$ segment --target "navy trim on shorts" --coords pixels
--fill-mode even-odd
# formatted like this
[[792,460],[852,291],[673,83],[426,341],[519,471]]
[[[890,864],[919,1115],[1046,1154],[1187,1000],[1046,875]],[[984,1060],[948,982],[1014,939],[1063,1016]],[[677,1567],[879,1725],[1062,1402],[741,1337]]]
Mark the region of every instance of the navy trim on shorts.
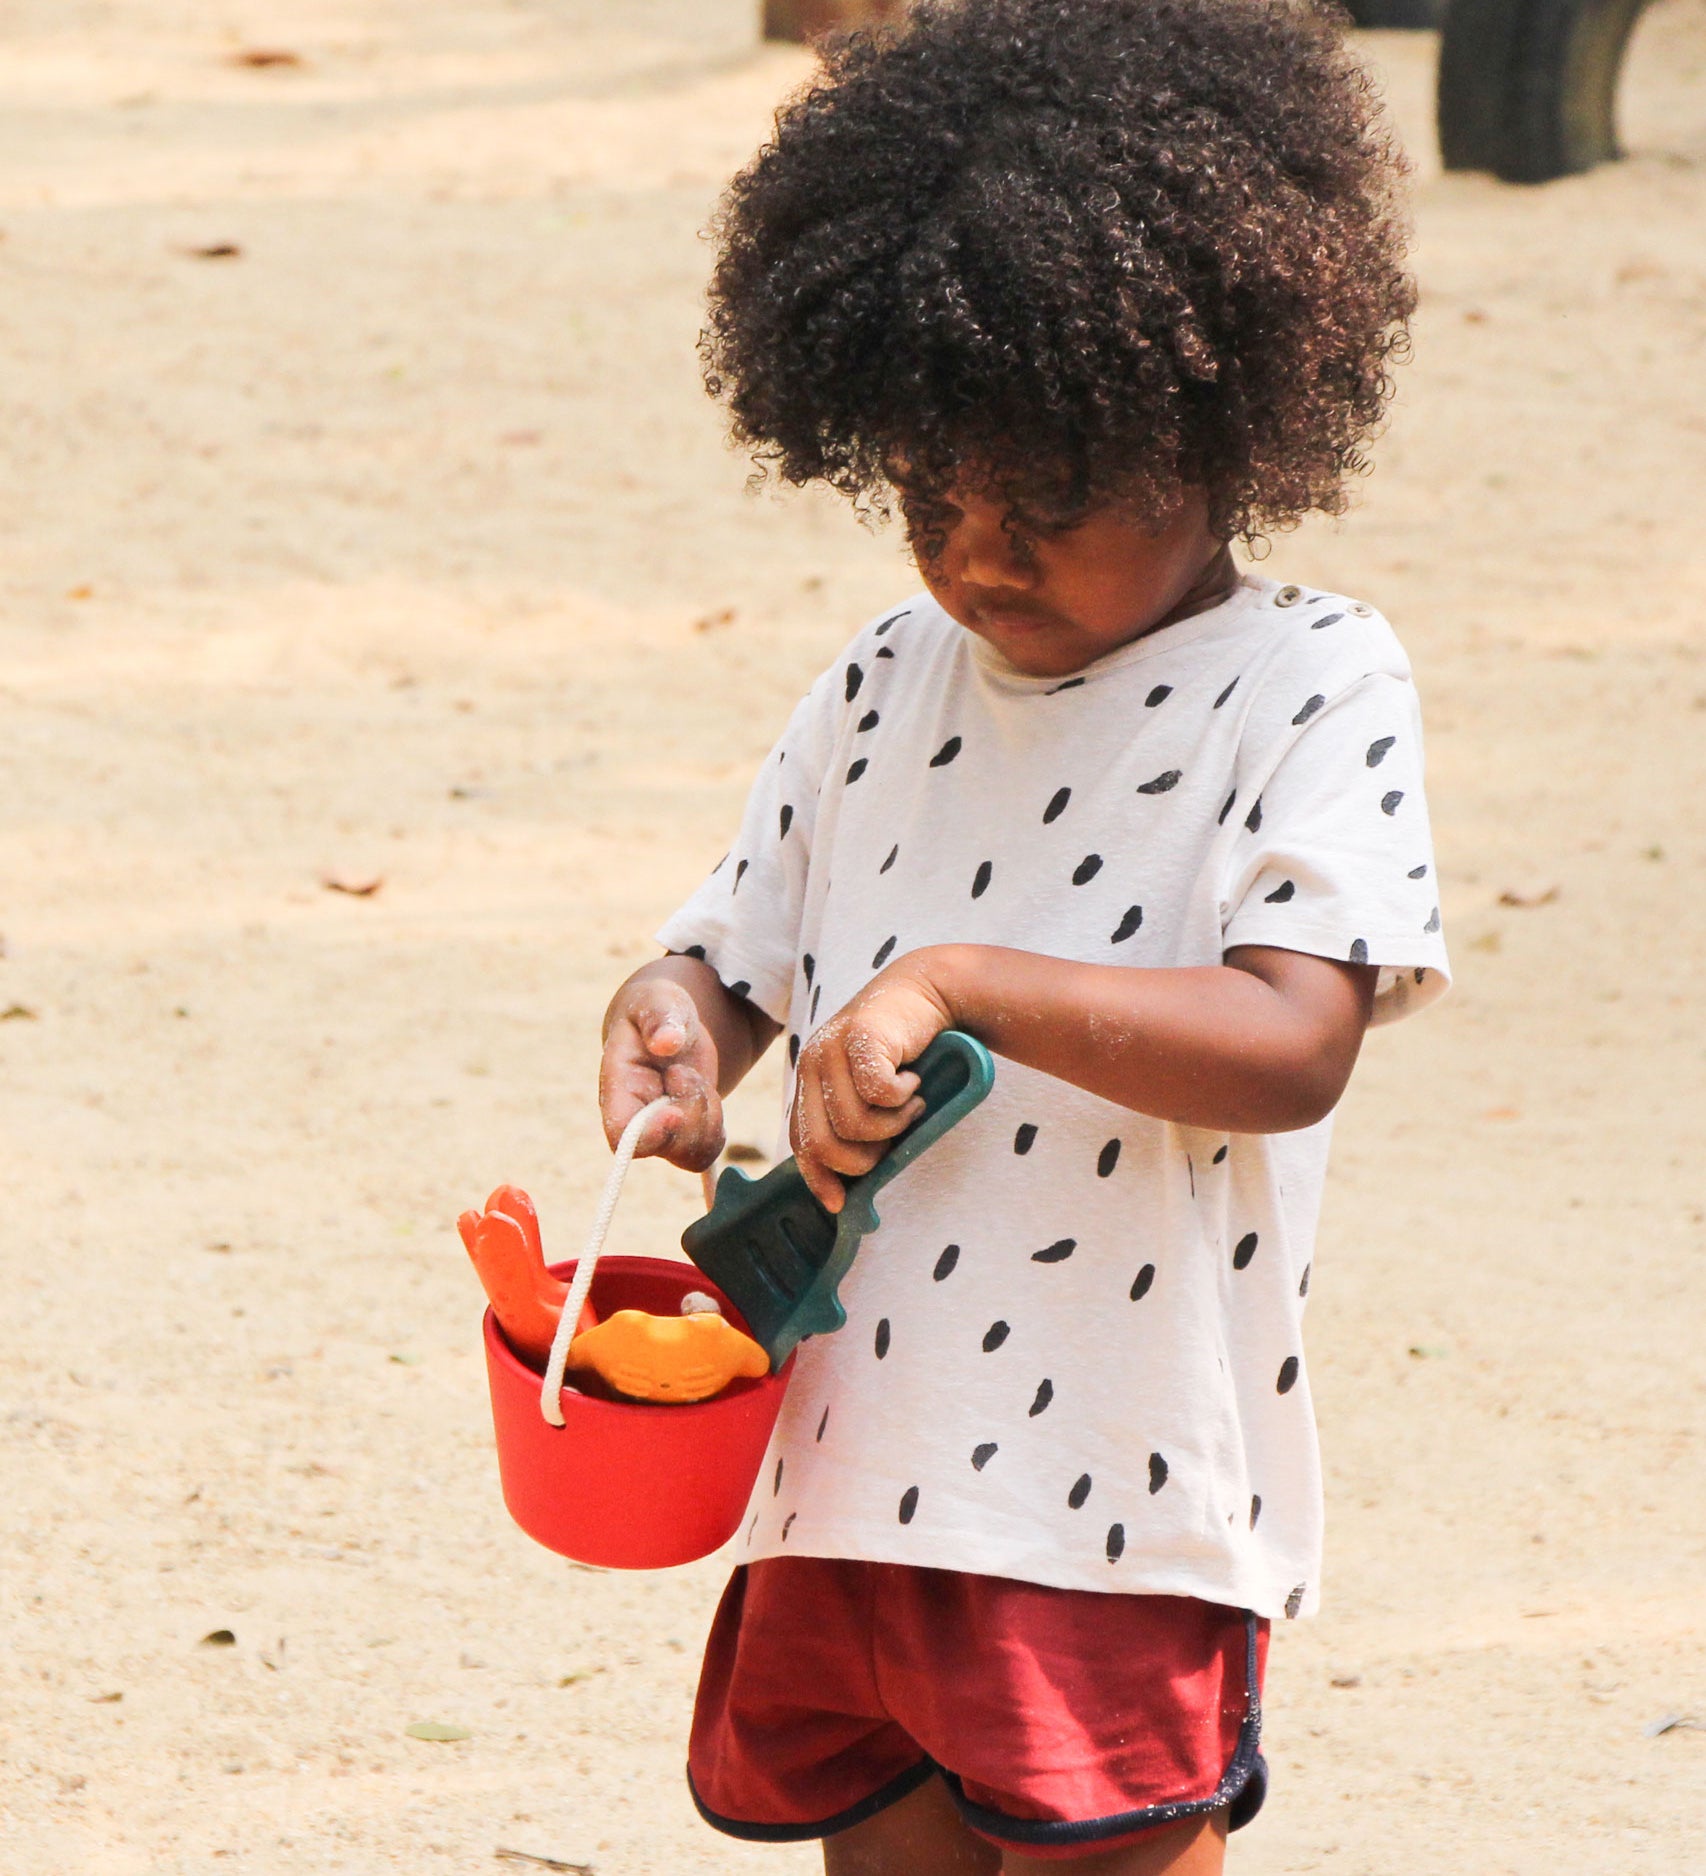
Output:
[[940,1768],[927,1756],[864,1799],[824,1820],[805,1824],[763,1824],[727,1818],[709,1809],[696,1789],[689,1765],[686,1775],[691,1798],[702,1820],[721,1833],[746,1841],[780,1843],[811,1840],[835,1835],[867,1820],[905,1798],[921,1786]]
[[1232,1758],[1213,1794],[1203,1799],[1159,1804],[1124,1813],[1088,1820],[1040,1820],[1015,1818],[969,1801],[958,1777],[943,1767],[942,1776],[964,1821],[982,1836],[1018,1847],[1090,1844],[1130,1835],[1230,1806],[1229,1829],[1238,1830],[1253,1819],[1266,1799],[1268,1767],[1260,1751],[1261,1707],[1258,1678],[1257,1617],[1246,1611],[1246,1711]]

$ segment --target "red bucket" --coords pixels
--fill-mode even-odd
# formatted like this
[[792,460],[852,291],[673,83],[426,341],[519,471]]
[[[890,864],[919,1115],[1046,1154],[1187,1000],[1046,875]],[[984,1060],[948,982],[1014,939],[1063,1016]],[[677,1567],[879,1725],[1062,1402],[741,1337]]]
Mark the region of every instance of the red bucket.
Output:
[[[752,1489],[786,1388],[788,1368],[757,1380],[737,1380],[716,1397],[698,1403],[658,1404],[598,1398],[566,1386],[560,1395],[564,1426],[552,1427],[540,1413],[541,1375],[513,1354],[489,1308],[484,1318],[484,1337],[502,1491],[506,1506],[523,1531],[554,1552],[587,1564],[619,1569],[655,1569],[687,1563],[715,1551],[735,1533]],[[739,1314],[693,1265],[675,1260],[609,1255],[598,1261],[591,1297],[601,1319],[625,1307],[674,1317],[683,1296],[695,1289],[715,1296],[729,1322],[745,1329]],[[553,1265],[553,1274],[572,1283],[576,1263]]]

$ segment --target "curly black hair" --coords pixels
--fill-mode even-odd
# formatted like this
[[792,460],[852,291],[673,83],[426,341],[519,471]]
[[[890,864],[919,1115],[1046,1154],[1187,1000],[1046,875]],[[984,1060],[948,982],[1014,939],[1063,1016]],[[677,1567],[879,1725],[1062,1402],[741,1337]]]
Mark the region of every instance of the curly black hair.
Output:
[[827,49],[823,71],[780,110],[774,135],[728,189],[713,229],[719,245],[701,348],[708,390],[728,405],[735,439],[789,484],[823,481],[881,512],[896,489],[916,529],[967,479],[1056,526],[1112,501],[1164,517],[1188,487],[1205,489],[1217,533],[1248,538],[1345,505],[1344,480],[1366,466],[1361,445],[1381,419],[1414,298],[1397,195],[1403,170],[1369,78],[1341,42],[1342,15],[1308,0],[922,0],[902,27],[848,36]]

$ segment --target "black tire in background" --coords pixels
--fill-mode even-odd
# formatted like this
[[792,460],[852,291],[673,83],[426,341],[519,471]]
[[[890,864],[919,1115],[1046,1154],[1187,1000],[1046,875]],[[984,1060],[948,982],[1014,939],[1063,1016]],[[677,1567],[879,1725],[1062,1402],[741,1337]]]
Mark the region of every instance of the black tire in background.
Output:
[[1438,125],[1442,158],[1447,169],[1487,170],[1510,182],[1536,183],[1579,172],[1619,156],[1614,113],[1617,82],[1629,38],[1647,0],[1450,0],[1443,25],[1437,92]]

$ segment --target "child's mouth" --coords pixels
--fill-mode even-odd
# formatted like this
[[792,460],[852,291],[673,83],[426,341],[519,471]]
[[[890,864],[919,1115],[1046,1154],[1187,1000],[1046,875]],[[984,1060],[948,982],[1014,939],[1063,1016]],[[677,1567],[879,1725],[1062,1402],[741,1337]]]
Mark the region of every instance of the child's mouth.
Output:
[[1016,610],[1004,608],[978,608],[974,613],[977,629],[988,636],[1029,636],[1057,628],[1060,622],[1050,614],[1033,610]]

